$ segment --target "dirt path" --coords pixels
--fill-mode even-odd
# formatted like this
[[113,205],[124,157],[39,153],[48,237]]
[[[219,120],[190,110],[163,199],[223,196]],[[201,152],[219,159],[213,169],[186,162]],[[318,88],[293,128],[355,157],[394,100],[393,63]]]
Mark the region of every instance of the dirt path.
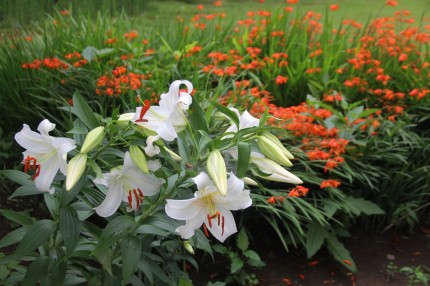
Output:
[[[415,234],[403,235],[392,232],[374,235],[363,233],[358,233],[342,241],[349,250],[359,269],[357,274],[350,273],[336,261],[332,257],[327,251],[321,250],[311,261],[307,260],[305,250],[293,250],[286,254],[283,249],[273,245],[260,245],[259,249],[255,249],[266,263],[266,267],[255,272],[261,286],[301,285],[305,286],[324,285],[349,286],[408,286],[406,277],[398,273],[391,277],[391,281],[387,281],[388,266],[390,262],[399,268],[406,266],[425,266],[430,267],[430,235],[418,230]],[[194,285],[206,285],[208,281],[224,280],[226,263],[219,259],[213,263],[209,262],[200,266],[201,272],[192,274]]]

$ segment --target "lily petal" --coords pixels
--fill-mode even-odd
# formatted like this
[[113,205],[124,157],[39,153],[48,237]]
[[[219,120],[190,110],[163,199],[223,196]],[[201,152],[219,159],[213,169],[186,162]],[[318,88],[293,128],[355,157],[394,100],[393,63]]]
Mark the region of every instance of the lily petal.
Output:
[[182,200],[178,200],[166,199],[167,203],[165,207],[166,214],[170,217],[175,219],[182,220],[189,220],[198,215],[202,208],[199,204],[196,203],[197,199],[195,198],[191,198],[193,199]]
[[212,234],[215,238],[221,242],[223,242],[231,235],[237,232],[237,229],[234,218],[232,214],[229,210],[221,209],[219,209],[220,214],[221,218],[220,219],[221,221],[219,225],[213,221],[212,226],[213,227],[208,227],[208,229]]
[[200,228],[203,223],[202,216],[204,216],[203,210],[200,214],[191,219],[186,221],[186,224],[177,228],[176,231],[177,232],[181,235],[181,238],[186,239],[187,239],[191,238],[194,234],[196,229]]
[[214,185],[207,174],[203,172],[200,172],[198,176],[194,177],[193,180],[199,190],[208,187],[214,187]]
[[48,119],[44,119],[39,125],[37,129],[43,136],[50,136],[49,133],[51,131],[55,128],[55,124],[51,123]]
[[106,196],[104,200],[98,207],[94,208],[97,214],[102,217],[108,217],[115,213],[116,211],[119,207],[122,201],[123,192],[122,185],[121,187],[119,183],[109,187],[109,189]]
[[60,163],[55,157],[51,157],[39,166],[40,169],[39,174],[35,179],[35,183],[36,187],[39,191],[46,192],[50,192],[52,188],[50,188],[55,176],[57,173],[60,167]]

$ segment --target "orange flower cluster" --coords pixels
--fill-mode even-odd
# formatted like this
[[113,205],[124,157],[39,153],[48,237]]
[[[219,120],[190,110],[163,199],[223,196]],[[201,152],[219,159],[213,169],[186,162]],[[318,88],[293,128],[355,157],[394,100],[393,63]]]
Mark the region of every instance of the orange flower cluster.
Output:
[[336,188],[340,186],[341,184],[340,180],[334,179],[327,179],[329,180],[325,180],[320,184],[320,188],[323,189],[331,187]]
[[110,75],[103,75],[98,79],[96,84],[98,88],[96,90],[96,94],[101,95],[106,95],[110,97],[117,97],[131,90],[135,91],[136,90],[142,87],[142,80],[148,79],[152,75],[137,74],[132,72],[128,72],[126,67],[120,66],[112,70]]
[[82,55],[78,52],[72,52],[64,56],[65,60],[64,61],[56,57],[47,57],[42,60],[36,59],[31,62],[22,64],[22,69],[34,69],[47,68],[53,70],[64,70],[69,69],[70,65],[76,68],[78,68],[88,63],[86,59],[82,59]]
[[289,197],[302,197],[306,196],[309,190],[309,189],[303,186],[299,185],[290,190],[290,192],[288,194]]
[[50,58],[49,57],[42,60],[36,59],[29,63],[26,63],[22,64],[22,68],[25,69],[39,69],[42,67],[46,67],[44,68],[59,70],[64,69],[68,69],[69,65],[57,58],[58,57]]

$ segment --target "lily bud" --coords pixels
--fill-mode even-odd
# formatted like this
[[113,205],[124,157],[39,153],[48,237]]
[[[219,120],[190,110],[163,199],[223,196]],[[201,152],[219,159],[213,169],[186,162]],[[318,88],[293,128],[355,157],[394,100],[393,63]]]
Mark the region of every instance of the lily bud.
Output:
[[240,179],[247,185],[258,186],[258,183],[252,179],[248,177],[244,177]]
[[303,182],[302,180],[282,167],[282,166],[271,160],[263,157],[255,157],[251,156],[250,162],[256,165],[260,172],[252,171],[254,175],[268,180],[296,184],[302,184]]
[[227,192],[227,174],[225,162],[219,150],[215,149],[209,154],[207,162],[207,167],[208,173],[210,177],[214,183],[220,193],[225,196]]
[[294,159],[294,156],[287,150],[279,139],[279,138],[272,134],[268,132],[263,132],[263,135],[261,135],[266,137],[279,147],[288,159]]
[[70,160],[67,166],[66,179],[66,191],[70,191],[80,178],[84,172],[86,167],[87,159],[87,155],[85,154],[78,154]]
[[192,255],[194,255],[195,252],[194,249],[191,244],[187,239],[185,242],[184,240],[184,247],[187,252]]
[[182,158],[177,154],[165,146],[163,147],[166,152],[167,150],[167,153],[169,153],[173,160],[178,161],[182,161]]
[[117,124],[121,126],[127,126],[131,121],[133,118],[135,114],[136,113],[126,113],[119,115],[117,122]]
[[149,170],[145,155],[144,153],[139,146],[135,145],[131,145],[129,149],[130,155],[131,158],[134,163],[141,171],[145,173],[149,173]]
[[289,159],[293,158],[292,154],[284,147],[277,137],[269,133],[265,132],[262,136],[258,136],[257,142],[260,149],[264,155],[275,162],[288,167],[293,166]]
[[103,126],[99,126],[88,133],[85,139],[80,152],[81,154],[85,154],[89,152],[96,147],[101,143],[104,137],[104,128]]

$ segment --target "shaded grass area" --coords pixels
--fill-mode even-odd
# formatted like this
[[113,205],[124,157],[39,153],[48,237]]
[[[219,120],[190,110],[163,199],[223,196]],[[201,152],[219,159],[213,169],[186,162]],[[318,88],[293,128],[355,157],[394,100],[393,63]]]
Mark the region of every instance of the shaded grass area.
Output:
[[[123,12],[133,18],[137,18],[143,24],[155,25],[154,20],[159,19],[169,22],[178,15],[187,19],[200,12],[198,5],[204,5],[203,13],[226,12],[231,15],[244,15],[246,11],[267,10],[275,13],[285,6],[285,1],[275,0],[265,0],[263,4],[256,0],[237,0],[221,1],[223,6],[215,7],[212,0],[185,0],[181,1],[163,0],[147,0],[143,1],[133,0],[96,0],[92,1],[78,0],[73,1],[61,0],[40,0],[36,1],[28,0],[5,0],[0,2],[0,28],[13,28],[25,25],[30,25],[35,22],[45,19],[47,14],[53,14],[55,10],[71,10],[90,15],[95,15],[99,12],[115,16]],[[430,1],[426,0],[416,0],[400,1],[397,7],[390,7],[385,4],[385,0],[344,0],[340,1],[332,0],[301,0],[296,4],[290,4],[294,9],[302,11],[313,11],[319,13],[326,13],[330,4],[339,4],[339,10],[331,14],[331,18],[335,24],[345,18],[355,19],[363,21],[370,17],[377,16],[391,16],[395,10],[407,10],[416,15],[428,16]]]

